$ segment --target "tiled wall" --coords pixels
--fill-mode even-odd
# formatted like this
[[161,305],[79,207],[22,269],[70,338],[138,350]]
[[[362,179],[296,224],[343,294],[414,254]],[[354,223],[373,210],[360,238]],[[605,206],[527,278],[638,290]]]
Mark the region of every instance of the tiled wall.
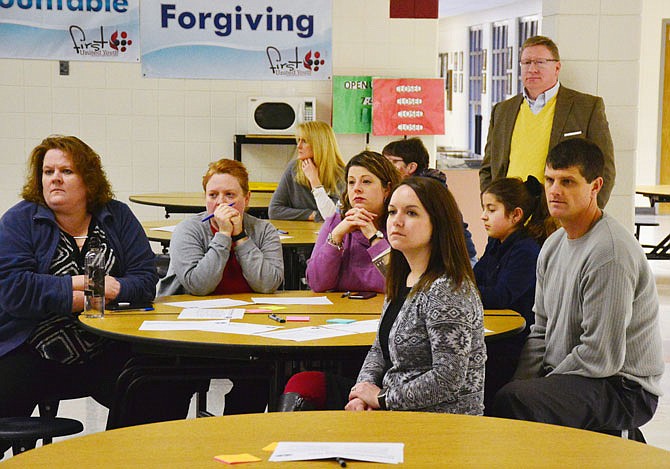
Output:
[[560,45],[562,62],[561,81],[570,87],[603,97],[614,145],[617,173],[615,186],[606,210],[627,226],[633,227],[633,218],[638,118],[638,99],[640,64],[641,16],[642,0],[616,1],[567,2],[559,0],[543,0],[543,33],[556,39]]
[[[563,67],[560,78],[562,84],[574,89],[603,97],[614,143],[617,171],[617,179],[607,210],[621,222],[633,228],[633,196],[636,179],[637,138],[639,125],[646,126],[649,112],[657,113],[658,105],[644,113],[638,111],[638,94],[641,70],[646,70],[645,64],[640,62],[642,4],[640,0],[623,1],[605,0],[574,1],[570,0],[522,0],[503,7],[441,20],[440,25],[440,51],[467,50],[467,31],[470,26],[483,25],[485,40],[491,23],[537,13],[541,15],[541,33],[553,38],[559,45]],[[467,147],[467,95],[455,95],[453,111],[447,113],[445,136],[437,138],[438,144],[459,147]],[[491,107],[483,104],[483,142],[485,142]],[[649,19],[646,23],[660,29],[661,18],[657,17],[655,23]],[[645,171],[655,171],[655,164],[647,164]],[[657,56],[646,59],[657,61]],[[658,74],[658,64],[653,68]],[[651,0],[658,3],[665,0]],[[654,106],[650,99],[650,107]]]
[[[52,133],[73,134],[82,138],[100,153],[118,199],[125,201],[133,193],[168,191],[197,191],[208,161],[233,156],[233,135],[246,132],[247,102],[248,96],[317,96],[317,118],[331,121],[331,82],[276,82],[213,80],[142,79],[140,64],[70,62],[70,76],[59,76],[58,61],[0,59],[0,214],[18,201],[25,174],[25,164],[29,151],[45,136]],[[367,75],[391,77],[437,77],[437,19],[389,19],[389,4],[387,0],[333,0],[333,73],[339,75]],[[244,145],[242,158],[254,180],[277,180],[293,154],[293,147]],[[365,137],[361,135],[337,135],[346,160],[365,148]],[[141,219],[157,219],[163,216],[162,210],[130,203],[131,207]],[[380,150],[392,137],[371,137],[370,148]],[[425,137],[429,150],[434,146],[434,137]]]

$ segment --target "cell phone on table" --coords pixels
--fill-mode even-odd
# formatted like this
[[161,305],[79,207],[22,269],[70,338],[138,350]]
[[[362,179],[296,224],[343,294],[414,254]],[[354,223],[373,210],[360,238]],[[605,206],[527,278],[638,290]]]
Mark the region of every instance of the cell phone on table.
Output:
[[349,298],[350,299],[369,299],[374,297],[377,296],[377,292],[364,291],[360,291],[362,292],[354,292],[350,293]]

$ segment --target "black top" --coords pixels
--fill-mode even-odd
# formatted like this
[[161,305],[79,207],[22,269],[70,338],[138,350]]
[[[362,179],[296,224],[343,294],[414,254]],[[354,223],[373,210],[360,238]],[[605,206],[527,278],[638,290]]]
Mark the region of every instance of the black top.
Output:
[[400,295],[387,306],[387,308],[382,317],[379,329],[379,340],[384,359],[389,360],[390,359],[389,348],[389,339],[390,331],[411,289],[410,287],[404,287],[399,291]]

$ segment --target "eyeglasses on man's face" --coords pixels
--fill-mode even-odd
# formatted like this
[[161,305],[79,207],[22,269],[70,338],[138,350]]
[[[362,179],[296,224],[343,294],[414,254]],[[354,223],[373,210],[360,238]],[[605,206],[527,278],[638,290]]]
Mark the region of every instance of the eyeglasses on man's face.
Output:
[[545,67],[551,62],[559,62],[559,60],[557,59],[552,59],[540,58],[538,59],[524,59],[520,61],[520,63],[521,67],[528,68],[532,64],[533,64],[537,67]]

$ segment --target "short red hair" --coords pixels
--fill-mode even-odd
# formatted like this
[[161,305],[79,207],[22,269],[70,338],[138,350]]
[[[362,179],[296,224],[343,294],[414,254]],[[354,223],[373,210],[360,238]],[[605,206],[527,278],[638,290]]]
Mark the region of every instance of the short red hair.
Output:
[[209,164],[207,171],[203,177],[202,182],[203,190],[206,191],[206,186],[211,177],[215,174],[229,174],[237,179],[245,196],[249,191],[249,180],[248,173],[244,165],[238,161],[224,158]]

